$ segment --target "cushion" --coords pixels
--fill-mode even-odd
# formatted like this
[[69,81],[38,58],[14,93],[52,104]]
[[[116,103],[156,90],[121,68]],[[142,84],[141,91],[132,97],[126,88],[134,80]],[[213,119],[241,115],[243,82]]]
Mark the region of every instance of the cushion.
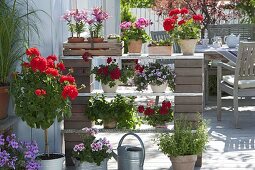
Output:
[[[255,80],[239,80],[238,83],[238,87],[242,89],[249,88],[255,88]],[[223,81],[227,83],[228,84],[233,86],[234,84],[234,75],[227,75],[223,76]]]

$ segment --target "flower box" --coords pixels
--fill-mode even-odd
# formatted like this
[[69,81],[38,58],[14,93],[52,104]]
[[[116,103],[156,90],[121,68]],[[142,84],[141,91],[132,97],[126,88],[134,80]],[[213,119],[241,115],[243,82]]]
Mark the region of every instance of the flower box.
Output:
[[150,46],[148,47],[149,55],[172,55],[173,53],[173,47],[171,46]]
[[109,42],[105,41],[101,43],[91,43],[87,41],[83,42],[85,43],[72,43],[64,42],[63,45],[63,55],[66,56],[81,56],[86,52],[90,53],[93,56],[122,56],[123,52],[124,52],[123,49],[124,43],[122,42]]

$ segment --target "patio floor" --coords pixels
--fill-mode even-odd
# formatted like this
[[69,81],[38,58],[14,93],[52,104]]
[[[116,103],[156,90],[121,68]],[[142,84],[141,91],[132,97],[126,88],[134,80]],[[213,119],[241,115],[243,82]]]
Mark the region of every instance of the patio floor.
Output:
[[[217,123],[216,116],[216,98],[211,98],[208,104],[209,105],[205,108],[204,117],[207,121],[208,119],[209,128],[208,128],[210,136],[209,142],[207,146],[207,150],[203,154],[203,164],[201,168],[195,168],[195,170],[215,170],[213,169],[222,170],[250,170],[255,169],[255,120],[255,113],[254,115],[255,108],[251,105],[254,105],[254,99],[244,100],[240,101],[240,105],[239,110],[241,111],[240,116],[240,129],[234,129],[234,120],[232,104],[232,100],[228,99],[224,100],[223,107],[222,121]],[[139,135],[142,139],[146,148],[146,157],[144,165],[144,170],[166,170],[171,169],[171,163],[167,156],[163,154],[157,149],[157,145],[153,143],[152,139],[154,139],[156,134],[150,133],[141,133],[137,135]],[[118,142],[125,133],[100,133],[100,136],[104,136],[108,138],[113,144],[115,149],[117,148]],[[108,163],[108,170],[113,170],[117,169],[117,163],[114,159],[110,159]],[[131,137],[126,139],[124,143],[129,144],[136,145],[140,144],[135,139]],[[72,170],[74,168],[68,168],[68,170]]]

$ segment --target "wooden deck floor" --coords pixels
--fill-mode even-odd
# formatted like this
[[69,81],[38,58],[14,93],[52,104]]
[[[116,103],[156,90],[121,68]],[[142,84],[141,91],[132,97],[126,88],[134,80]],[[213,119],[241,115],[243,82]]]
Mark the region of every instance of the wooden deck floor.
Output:
[[[255,100],[241,101],[240,114],[240,123],[241,129],[234,129],[234,118],[232,110],[232,100],[228,100],[224,101],[223,108],[222,121],[217,123],[216,116],[216,106],[215,100],[212,100],[206,108],[205,107],[204,117],[208,122],[208,131],[210,135],[210,140],[207,146],[206,150],[203,154],[203,166],[200,168],[195,168],[195,170],[255,170],[255,106],[243,106],[246,105],[255,105]],[[148,134],[140,133],[142,134],[138,134],[142,139],[145,145],[146,149],[146,157],[144,165],[144,170],[167,170],[171,169],[171,163],[169,159],[157,149],[157,145],[153,143],[152,139],[157,135],[152,133]],[[122,133],[101,133],[100,136],[104,136],[108,138],[113,144],[116,149],[120,138],[125,134]],[[117,162],[113,159],[111,159],[108,164],[108,170],[113,170],[117,169]],[[125,143],[126,144],[138,145],[138,142],[133,138],[128,138]]]

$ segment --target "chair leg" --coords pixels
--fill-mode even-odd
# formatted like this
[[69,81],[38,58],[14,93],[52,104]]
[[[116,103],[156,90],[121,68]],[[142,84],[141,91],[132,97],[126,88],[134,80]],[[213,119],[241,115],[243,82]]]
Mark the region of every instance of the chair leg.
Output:
[[220,121],[221,121],[221,117],[222,113],[221,108],[222,102],[221,97],[222,97],[221,93],[222,95],[221,86],[221,81],[222,71],[220,67],[218,65],[217,72],[217,120]]
[[234,95],[234,109],[235,123],[235,127],[238,128],[239,128],[239,123],[238,125],[239,119],[238,104],[238,96],[236,95]]

